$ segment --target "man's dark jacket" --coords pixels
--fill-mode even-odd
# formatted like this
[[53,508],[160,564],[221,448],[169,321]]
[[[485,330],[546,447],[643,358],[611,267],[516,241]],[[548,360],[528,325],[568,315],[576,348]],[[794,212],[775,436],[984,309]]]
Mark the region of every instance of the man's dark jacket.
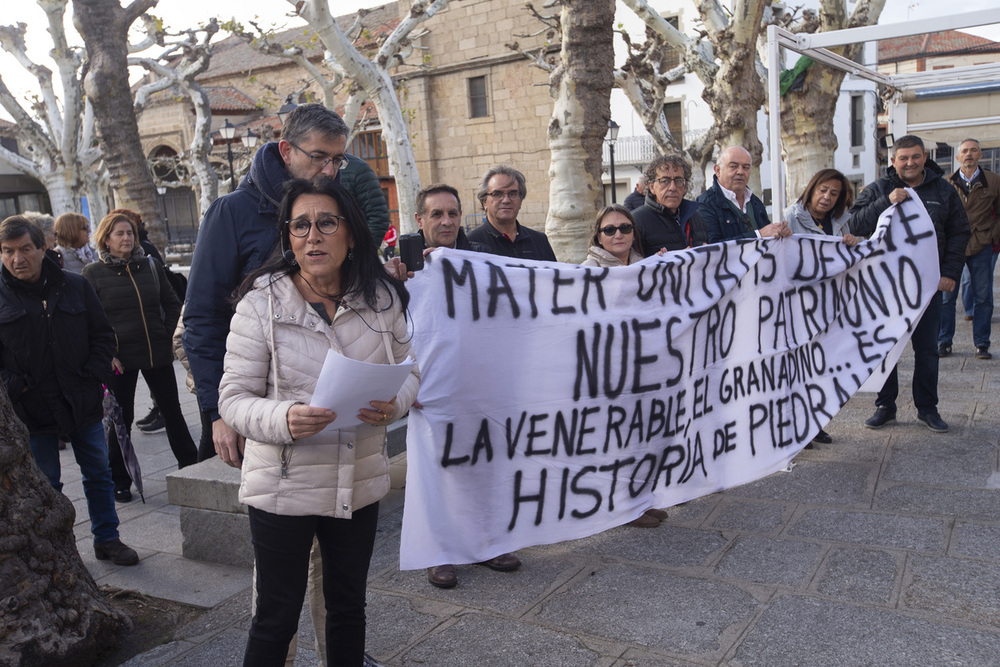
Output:
[[468,233],[468,241],[485,245],[490,253],[515,258],[548,261],[557,261],[546,235],[516,223],[517,232],[513,242],[507,238],[493,226],[487,219],[481,226]]
[[634,189],[624,200],[623,204],[626,209],[633,212],[644,204],[646,197]]
[[205,213],[200,229],[189,275],[189,285],[184,314],[185,331],[182,339],[195,383],[201,410],[211,412],[213,420],[217,418],[218,390],[222,377],[226,340],[233,311],[230,299],[233,292],[250,272],[262,265],[274,248],[278,235],[277,211],[282,197],[282,184],[291,178],[278,151],[278,144],[272,141],[256,152],[249,172],[235,191],[216,200]]
[[699,211],[700,205],[696,202],[683,199],[676,213],[657,202],[651,193],[646,196],[645,204],[632,212],[645,256],[649,257],[655,254],[662,248],[673,251],[705,244],[707,240],[707,232]]
[[713,186],[700,195],[696,200],[700,205],[698,212],[704,222],[709,244],[743,238],[757,238],[756,230],[770,224],[765,205],[757,196],[751,193],[747,206],[748,212],[752,209],[755,226],[751,220],[750,215],[739,210],[724,194],[716,176],[713,176]]
[[[461,250],[465,250],[484,253],[490,253],[489,247],[484,244],[470,241],[465,233],[464,228],[460,226],[456,238],[455,249]],[[424,248],[428,247],[422,230],[418,230],[418,232],[424,240]]]
[[[965,261],[965,249],[970,236],[969,222],[960,198],[951,183],[943,177],[944,171],[933,161],[928,159],[925,165],[923,182],[913,188],[920,198],[932,220],[937,238],[941,276],[958,281]],[[889,195],[897,188],[909,187],[900,177],[894,167],[889,167],[887,175],[868,185],[860,194],[850,210],[849,224],[852,234],[868,236],[875,231],[880,214],[890,206]]]
[[348,154],[347,164],[339,173],[339,181],[356,199],[361,210],[365,215],[366,223],[371,233],[376,248],[380,246],[390,225],[390,219],[388,205],[379,180],[374,171],[365,160]]
[[16,413],[32,434],[66,433],[102,420],[103,383],[111,372],[111,362],[115,347],[115,335],[95,292],[87,280],[80,275],[64,272],[46,256],[38,283],[29,284],[16,279],[4,268],[0,268],[0,374]]

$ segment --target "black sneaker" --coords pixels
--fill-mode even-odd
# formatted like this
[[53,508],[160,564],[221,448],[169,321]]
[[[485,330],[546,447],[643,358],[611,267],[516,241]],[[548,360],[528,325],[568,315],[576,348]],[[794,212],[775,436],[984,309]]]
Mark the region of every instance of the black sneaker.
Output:
[[153,405],[147,415],[143,418],[135,421],[135,425],[140,428],[148,424],[152,423],[159,418],[160,414],[157,406]]
[[948,344],[941,344],[938,348],[938,354],[940,358],[946,357],[951,355],[952,351],[952,345]]
[[988,360],[992,359],[992,355],[989,351],[989,348],[985,346],[977,347],[977,351],[975,357],[977,359],[984,360]]
[[944,422],[936,411],[930,412],[919,412],[918,410],[917,418],[927,426],[931,430],[935,432],[942,433],[947,432],[949,428],[948,424]]
[[110,560],[117,565],[126,566],[136,565],[139,561],[137,552],[133,549],[123,544],[119,538],[116,538],[107,542],[95,543],[94,546],[95,555],[98,560]]
[[364,652],[363,667],[383,667],[382,663],[377,662],[371,655],[366,652]]
[[890,422],[896,420],[896,411],[887,407],[881,406],[876,408],[876,410],[872,417],[865,421],[865,425],[867,428],[874,429],[880,429]]
[[127,503],[132,501],[133,497],[130,489],[116,489],[114,492],[114,497],[116,502],[123,503]]
[[150,434],[165,430],[165,421],[161,414],[157,413],[156,418],[152,422],[139,426],[140,431],[145,434]]
[[813,439],[810,444],[816,443],[821,444],[831,444],[833,441],[831,436],[823,430],[820,430],[817,434]]

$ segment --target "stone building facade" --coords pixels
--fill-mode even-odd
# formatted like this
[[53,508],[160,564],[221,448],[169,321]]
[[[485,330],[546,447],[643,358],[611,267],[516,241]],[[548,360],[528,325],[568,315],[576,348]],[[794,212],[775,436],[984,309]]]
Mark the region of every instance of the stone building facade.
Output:
[[[552,106],[547,73],[529,65],[529,59],[505,46],[516,41],[524,49],[541,47],[553,35],[526,37],[542,27],[516,0],[467,0],[452,4],[421,25],[411,64],[400,68],[394,75],[409,130],[421,183],[446,182],[460,190],[468,225],[478,225],[482,210],[474,194],[482,174],[492,166],[504,162],[524,172],[529,189],[520,218],[528,227],[543,228],[547,210],[549,154],[546,133]],[[290,94],[297,103],[322,100],[322,93],[303,68],[285,59],[260,54],[235,37],[219,41],[209,69],[198,78],[212,98],[213,132],[230,120],[240,137],[249,129],[266,137],[281,131],[275,115]],[[181,153],[190,144],[194,118],[193,107],[184,100],[164,93],[151,103],[138,122],[147,156]],[[368,117],[348,151],[365,158],[380,177],[391,211],[396,208],[395,181],[389,169],[376,118]],[[363,20],[370,33],[388,34],[409,10],[410,0],[401,0],[371,9]],[[274,36],[275,42],[300,45],[308,57],[329,75],[321,60],[321,52],[307,27],[296,27]],[[221,91],[231,91],[251,101],[253,106],[225,107]],[[225,143],[217,138],[212,159],[225,160]],[[355,14],[338,19],[344,29],[355,21]],[[241,155],[244,162],[234,166],[238,175],[249,159]]]

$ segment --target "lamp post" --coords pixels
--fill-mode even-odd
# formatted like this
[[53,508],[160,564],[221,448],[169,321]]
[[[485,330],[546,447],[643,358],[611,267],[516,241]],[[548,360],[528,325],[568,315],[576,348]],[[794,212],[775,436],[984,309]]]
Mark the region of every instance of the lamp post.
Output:
[[292,102],[292,95],[288,95],[286,98],[285,104],[276,112],[280,122],[284,125],[288,117],[295,109],[298,106]]
[[233,164],[233,157],[231,145],[235,135],[236,129],[227,118],[224,126],[219,129],[221,137],[226,140],[228,161],[230,172],[230,181],[231,179],[230,191],[235,190],[235,176]]
[[608,125],[607,139],[609,146],[610,168],[611,190],[611,202],[616,204],[616,189],[615,172],[614,149],[619,130],[619,125],[609,118]]
[[167,191],[167,187],[159,184],[156,189],[161,201],[161,206],[163,213],[163,217],[164,225],[168,241],[169,244],[170,238],[169,220],[165,200],[165,195]]

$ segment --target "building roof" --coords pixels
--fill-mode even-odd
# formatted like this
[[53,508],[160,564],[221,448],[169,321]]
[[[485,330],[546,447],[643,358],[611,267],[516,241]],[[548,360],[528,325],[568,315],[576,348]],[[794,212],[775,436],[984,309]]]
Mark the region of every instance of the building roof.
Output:
[[214,87],[206,86],[204,89],[209,99],[210,107],[213,112],[236,112],[255,111],[260,108],[256,101],[234,87],[230,86],[224,87]]
[[878,62],[882,64],[920,58],[961,55],[968,55],[980,53],[1000,53],[1000,43],[963,32],[950,30],[939,32],[881,40],[878,44]]
[[[197,78],[203,80],[284,65],[288,63],[286,59],[275,56],[263,54],[252,48],[239,37],[231,36],[214,44],[210,67]],[[370,38],[357,46],[362,49],[374,43],[376,39],[388,34],[399,24],[398,9],[395,1],[384,5],[360,11],[364,14],[363,21]],[[300,46],[307,57],[312,60],[322,57],[324,48],[321,42],[315,38],[315,33],[307,24],[279,32],[269,37],[272,42],[286,47],[294,45]],[[338,23],[343,30],[349,29],[357,19],[358,13],[337,17]]]

